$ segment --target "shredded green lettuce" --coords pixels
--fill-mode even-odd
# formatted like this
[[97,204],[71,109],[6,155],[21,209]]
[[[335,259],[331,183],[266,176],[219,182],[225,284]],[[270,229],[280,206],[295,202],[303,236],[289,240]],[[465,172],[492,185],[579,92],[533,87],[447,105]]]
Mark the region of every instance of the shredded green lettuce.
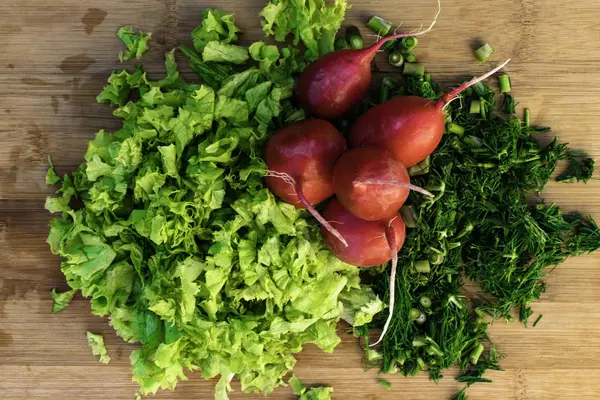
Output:
[[76,294],[77,290],[71,290],[59,293],[54,288],[51,293],[51,296],[53,300],[53,312],[59,312],[68,306],[75,294]]
[[207,62],[226,62],[236,64],[243,64],[247,61],[249,57],[247,48],[240,46],[227,44],[215,41],[212,41],[207,43],[202,52],[203,60]]
[[48,157],[48,161],[49,167],[46,176],[45,180],[47,185],[53,185],[58,183],[62,180],[61,179],[56,172],[51,157]]
[[87,335],[88,344],[92,350],[94,356],[99,356],[99,362],[106,364],[110,362],[111,358],[108,354],[107,350],[104,343],[104,339],[102,335],[90,333],[88,330]]
[[218,42],[227,44],[237,41],[238,37],[236,33],[240,31],[235,25],[234,14],[226,14],[220,10],[206,9],[202,14],[202,22],[199,26],[195,28],[191,35],[196,51],[202,53],[204,49],[209,42]]
[[120,28],[117,32],[117,37],[123,41],[127,48],[119,53],[119,59],[121,63],[135,57],[138,61],[144,53],[149,49],[148,42],[151,38],[153,34],[140,31],[135,31],[132,27],[126,26]]
[[278,42],[284,42],[289,34],[293,35],[295,46],[302,42],[306,47],[305,57],[311,61],[326,53],[334,50],[335,33],[339,30],[346,11],[349,7],[345,0],[336,0],[330,4],[323,0],[271,0],[261,12],[263,32],[267,35],[272,35]]
[[299,396],[299,400],[331,400],[331,393],[333,392],[333,388],[329,387],[318,387],[307,389],[298,377],[294,373],[288,382],[291,387],[293,394]]
[[[341,317],[364,324],[383,308],[380,300],[361,285],[357,268],[338,261],[324,245],[317,225],[307,212],[277,200],[263,184],[266,166],[261,156],[264,143],[276,129],[289,122],[303,118],[303,113],[290,101],[293,93],[293,73],[302,68],[296,50],[283,48],[277,61],[233,72],[232,64],[242,59],[219,60],[205,56],[211,48],[236,46],[232,34],[238,31],[224,13],[211,9],[195,32],[196,51],[181,48],[199,74],[200,82],[185,82],[179,74],[173,53],[166,53],[166,78],[150,81],[141,66],[133,71],[114,71],[97,101],[115,106],[113,114],[122,120],[121,128],[113,132],[101,130],[89,144],[81,167],[65,176],[56,196],[46,199],[46,209],[59,215],[50,222],[49,244],[52,252],[63,258],[61,268],[71,289],[90,299],[92,314],[107,317],[118,335],[128,342],[141,344],[130,356],[134,381],[139,384],[142,396],[162,389],[172,389],[192,371],[200,370],[204,379],[221,378],[215,389],[215,399],[226,399],[231,379],[238,378],[244,391],[270,393],[295,365],[294,355],[310,342],[330,353],[340,341],[335,329]],[[273,49],[264,45],[251,46],[259,58],[267,60]],[[226,33],[206,40],[215,31],[206,20],[218,20]]]

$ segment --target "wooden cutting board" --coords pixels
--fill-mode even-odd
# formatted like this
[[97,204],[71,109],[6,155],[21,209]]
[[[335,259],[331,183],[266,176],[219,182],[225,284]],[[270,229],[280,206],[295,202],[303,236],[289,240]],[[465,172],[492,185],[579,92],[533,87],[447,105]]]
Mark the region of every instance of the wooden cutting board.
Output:
[[[44,198],[52,192],[44,183],[47,154],[53,155],[59,173],[71,172],[81,161],[86,145],[98,129],[118,127],[109,107],[94,102],[110,71],[119,67],[116,61],[121,45],[114,35],[118,26],[129,24],[154,33],[153,49],[143,61],[152,75],[163,72],[163,53],[182,41],[189,42],[189,33],[200,21],[200,11],[209,5],[235,13],[246,43],[262,37],[258,15],[264,0],[127,0],[1,0],[0,11],[0,399],[132,399],[137,387],[131,382],[128,355],[133,348],[116,337],[105,320],[90,315],[88,302],[79,297],[61,314],[51,314],[50,289],[66,289],[57,258],[51,255],[45,242],[50,215],[43,210]],[[472,46],[484,39],[496,47],[495,62],[509,57],[513,60],[508,68],[519,103],[532,109],[532,120],[552,127],[561,140],[600,159],[600,51],[598,47],[600,3],[593,0],[572,1],[562,0],[442,0],[442,14],[433,32],[421,40],[417,53],[437,81],[451,86],[491,68],[494,62],[478,66],[472,54]],[[505,371],[488,374],[494,383],[476,385],[470,392],[472,399],[600,399],[600,254],[571,259],[549,277],[548,291],[534,310],[545,315],[536,329],[498,323],[492,330],[493,337],[507,357],[503,364]],[[344,327],[340,326],[344,341],[331,356],[309,345],[298,357],[296,374],[308,384],[332,384],[335,399],[447,399],[462,386],[452,380],[453,370],[437,386],[423,374],[411,378],[387,377],[393,384],[392,392],[379,387],[376,371],[363,372],[356,340],[344,334]],[[359,24],[372,14],[381,15],[409,29],[428,24],[435,10],[434,0],[420,2],[404,0],[354,0],[346,22]],[[543,195],[568,210],[580,210],[600,219],[600,181],[582,185],[550,184]],[[213,384],[192,373],[188,382],[180,382],[176,392],[160,392],[156,399],[212,399]],[[108,366],[97,363],[86,343],[87,330],[104,334],[113,360]],[[237,383],[231,399],[259,399],[263,396],[240,393]],[[279,388],[272,399],[293,399],[289,389]],[[389,68],[382,58],[377,65],[382,69]]]

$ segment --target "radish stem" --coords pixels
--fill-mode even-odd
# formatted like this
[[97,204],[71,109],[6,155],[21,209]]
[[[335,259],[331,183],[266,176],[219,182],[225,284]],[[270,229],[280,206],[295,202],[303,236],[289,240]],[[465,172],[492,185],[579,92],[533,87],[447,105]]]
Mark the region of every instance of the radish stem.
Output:
[[398,260],[398,251],[395,239],[395,233],[390,220],[390,222],[386,228],[386,238],[390,248],[392,259],[392,263],[390,275],[389,300],[388,308],[389,310],[388,316],[382,331],[378,340],[369,347],[372,347],[380,343],[383,339],[389,327],[394,313],[395,297],[395,284]]
[[348,243],[338,231],[326,220],[319,213],[308,201],[305,197],[302,190],[302,186],[300,182],[296,182],[296,180],[288,174],[270,170],[267,170],[266,176],[278,178],[283,180],[291,186],[303,207],[328,231],[344,244],[344,246],[348,247]]
[[408,33],[396,34],[389,36],[383,38],[373,45],[365,49],[374,54],[386,43],[400,38],[404,38],[417,36],[425,34],[432,30],[437,21],[439,15],[441,11],[441,5],[440,0],[437,1],[438,7],[436,13],[432,22],[426,30],[422,31],[412,32]]
[[417,192],[430,197],[435,197],[432,193],[420,187],[406,182],[395,180],[370,179],[359,179],[353,181],[353,185],[356,186],[362,184],[385,185],[401,186],[413,191]]
[[444,110],[451,100],[457,96],[463,91],[468,88],[486,79],[506,66],[510,62],[510,58],[505,61],[497,67],[485,74],[479,77],[474,78],[471,80],[461,85],[457,88],[449,92],[441,97],[438,101],[437,106]]

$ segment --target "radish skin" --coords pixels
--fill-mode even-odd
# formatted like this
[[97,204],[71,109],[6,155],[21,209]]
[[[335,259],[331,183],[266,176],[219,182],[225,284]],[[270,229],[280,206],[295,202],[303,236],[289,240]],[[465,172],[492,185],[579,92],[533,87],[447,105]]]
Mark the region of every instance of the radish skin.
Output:
[[422,35],[430,31],[435,24],[441,10],[440,1],[438,0],[438,9],[430,26],[424,31],[411,33],[395,34],[381,39],[376,43],[366,48],[358,50],[340,50],[329,53],[318,59],[300,74],[296,88],[296,95],[299,103],[309,115],[331,120],[339,118],[359,103],[366,94],[371,82],[371,61],[384,44],[389,41],[405,37]]
[[335,166],[333,174],[333,186],[338,200],[350,213],[359,218],[369,221],[387,220],[396,216],[398,211],[404,204],[407,199],[411,189],[430,195],[427,191],[411,184],[409,173],[406,167],[389,152],[377,147],[364,147],[350,150],[340,157]]
[[396,213],[395,217],[388,220],[378,221],[366,221],[356,217],[343,207],[337,198],[332,198],[323,212],[323,217],[333,225],[348,242],[348,247],[342,247],[339,242],[332,234],[322,227],[321,229],[325,243],[336,257],[349,264],[361,267],[373,267],[389,262],[392,258],[388,241],[386,237],[387,226],[391,223],[395,236],[397,251],[401,248],[404,242],[406,233],[406,227],[400,215]]
[[442,138],[445,128],[444,110],[450,102],[464,90],[497,72],[506,66],[510,59],[491,71],[464,84],[444,95],[436,102],[416,96],[401,96],[392,99],[371,109],[357,119],[350,131],[349,140],[351,147],[379,146],[389,151],[408,168],[422,161],[436,149]]
[[336,161],[347,149],[346,141],[340,132],[327,121],[314,119],[296,122],[281,129],[270,138],[265,145],[264,152],[264,158],[268,168],[265,178],[266,185],[275,195],[284,201],[297,207],[307,209],[328,232],[345,246],[349,245],[341,234],[317,212],[313,206],[325,200],[334,194],[332,179],[333,171]]

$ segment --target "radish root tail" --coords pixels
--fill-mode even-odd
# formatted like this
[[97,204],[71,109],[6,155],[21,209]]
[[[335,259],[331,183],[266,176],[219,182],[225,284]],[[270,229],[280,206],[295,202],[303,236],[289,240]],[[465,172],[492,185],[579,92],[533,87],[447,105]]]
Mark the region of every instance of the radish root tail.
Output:
[[390,248],[392,259],[392,263],[390,275],[389,300],[388,307],[388,316],[378,340],[374,343],[369,346],[371,347],[376,346],[382,341],[386,334],[394,314],[396,277],[398,260],[398,251],[395,238],[395,232],[392,226],[392,222],[391,220],[386,228],[386,237]]
[[399,186],[404,187],[408,189],[422,194],[429,197],[436,197],[432,193],[421,187],[405,182],[394,180],[367,179],[358,179],[353,181],[353,185],[367,184],[378,185],[388,185]]
[[443,96],[438,100],[438,104],[442,105],[442,112],[450,103],[450,102],[462,92],[473,85],[488,78],[499,71],[507,65],[512,59],[508,59],[492,70],[483,75],[479,77],[476,77],[465,83],[461,85],[457,88],[448,93]]
[[303,207],[329,232],[334,236],[346,247],[348,247],[348,243],[340,233],[326,220],[321,215],[308,201],[305,197],[302,190],[301,184],[288,174],[272,170],[268,170],[265,176],[281,179],[286,183],[290,185],[293,190],[293,192],[298,198]]
[[423,35],[431,31],[436,23],[439,16],[441,12],[441,0],[437,0],[437,10],[434,16],[433,20],[428,28],[423,31],[422,32],[420,27],[419,30],[401,34],[397,34],[395,33],[380,40],[372,46],[374,52],[378,51],[386,42],[397,39],[406,37]]

